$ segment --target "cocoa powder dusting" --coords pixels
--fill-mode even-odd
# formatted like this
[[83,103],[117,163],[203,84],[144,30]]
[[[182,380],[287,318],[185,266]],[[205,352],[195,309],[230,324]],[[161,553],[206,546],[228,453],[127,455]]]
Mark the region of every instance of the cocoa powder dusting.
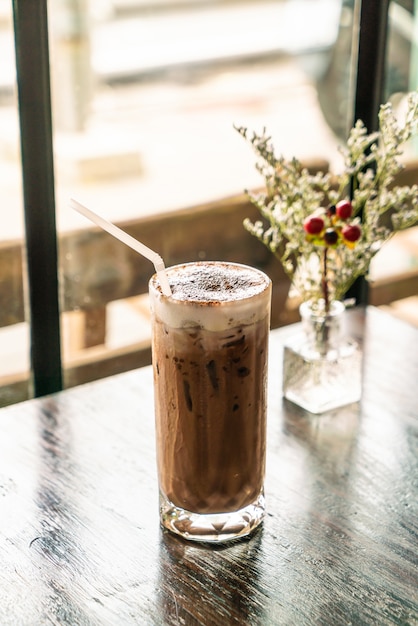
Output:
[[261,274],[257,275],[252,271],[247,271],[244,267],[225,265],[218,263],[206,263],[200,265],[195,263],[185,270],[184,266],[180,272],[170,272],[169,279],[170,285],[174,299],[198,302],[209,302],[213,303],[237,300],[250,297],[265,290],[265,280]]

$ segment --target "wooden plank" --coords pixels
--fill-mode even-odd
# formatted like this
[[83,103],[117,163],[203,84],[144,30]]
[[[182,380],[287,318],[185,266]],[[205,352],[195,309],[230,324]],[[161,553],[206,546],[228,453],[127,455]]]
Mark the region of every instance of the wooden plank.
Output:
[[17,241],[0,242],[0,328],[3,327],[23,322],[25,318],[24,293],[23,280],[23,252],[22,243]]
[[[112,375],[132,370],[147,365],[151,364],[151,347],[150,340],[120,348],[111,350],[102,345],[67,353],[64,371],[64,384],[66,388],[72,387]],[[32,396],[30,373],[26,371],[17,374],[0,377],[0,408],[27,400]]]
[[104,344],[106,340],[106,329],[107,323],[106,306],[102,306],[86,310],[87,311],[80,310],[65,312],[62,316],[62,322],[61,326],[63,350],[65,359],[74,352],[94,346]]
[[376,306],[385,305],[414,295],[418,295],[418,268],[397,274],[382,277],[370,283],[370,303]]
[[98,346],[84,350],[68,360],[64,369],[64,381],[66,389],[81,384],[148,365],[151,363],[151,343],[150,340],[111,350],[103,346]]
[[30,374],[26,371],[18,373],[0,377],[0,407],[6,406],[27,400],[33,395],[31,385]]

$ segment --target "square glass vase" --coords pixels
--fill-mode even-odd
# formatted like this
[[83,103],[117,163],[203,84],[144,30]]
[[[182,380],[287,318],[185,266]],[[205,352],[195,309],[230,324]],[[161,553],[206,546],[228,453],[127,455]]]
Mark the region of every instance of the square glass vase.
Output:
[[300,309],[302,328],[285,343],[283,355],[283,396],[312,414],[320,414],[360,400],[362,391],[362,352],[357,342],[346,335],[345,323],[346,313],[344,304],[339,301],[332,301],[327,311],[323,302],[319,301],[314,307],[309,301],[301,304]]

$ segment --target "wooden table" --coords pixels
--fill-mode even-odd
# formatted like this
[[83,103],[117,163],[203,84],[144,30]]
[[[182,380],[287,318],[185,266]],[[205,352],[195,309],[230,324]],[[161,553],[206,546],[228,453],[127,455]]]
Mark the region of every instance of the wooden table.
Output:
[[[368,309],[364,325],[364,395],[360,406],[352,405],[321,417],[312,417],[280,398],[281,341],[293,328],[272,331],[269,399],[267,495],[268,514],[261,529],[253,537],[225,547],[213,547],[186,542],[159,529],[154,444],[152,373],[148,367],[0,410],[0,624],[16,626],[62,624],[77,625],[252,625],[418,625],[418,330],[377,310]],[[363,313],[353,313],[357,331],[363,327]]]

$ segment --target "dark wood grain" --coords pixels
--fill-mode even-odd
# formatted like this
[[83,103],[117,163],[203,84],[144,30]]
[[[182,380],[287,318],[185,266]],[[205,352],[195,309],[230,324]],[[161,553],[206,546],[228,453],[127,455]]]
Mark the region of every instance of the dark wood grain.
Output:
[[[216,625],[358,625],[418,625],[418,330],[371,308],[364,323],[364,394],[362,402],[315,418],[281,399],[280,390],[282,341],[293,327],[272,332],[271,346],[266,494],[269,513],[261,529],[253,537],[222,548],[188,543],[159,529],[155,461],[152,374],[148,367],[0,410],[0,624],[16,626],[61,624],[76,625]],[[362,333],[364,316],[357,312],[352,317],[354,332]]]

